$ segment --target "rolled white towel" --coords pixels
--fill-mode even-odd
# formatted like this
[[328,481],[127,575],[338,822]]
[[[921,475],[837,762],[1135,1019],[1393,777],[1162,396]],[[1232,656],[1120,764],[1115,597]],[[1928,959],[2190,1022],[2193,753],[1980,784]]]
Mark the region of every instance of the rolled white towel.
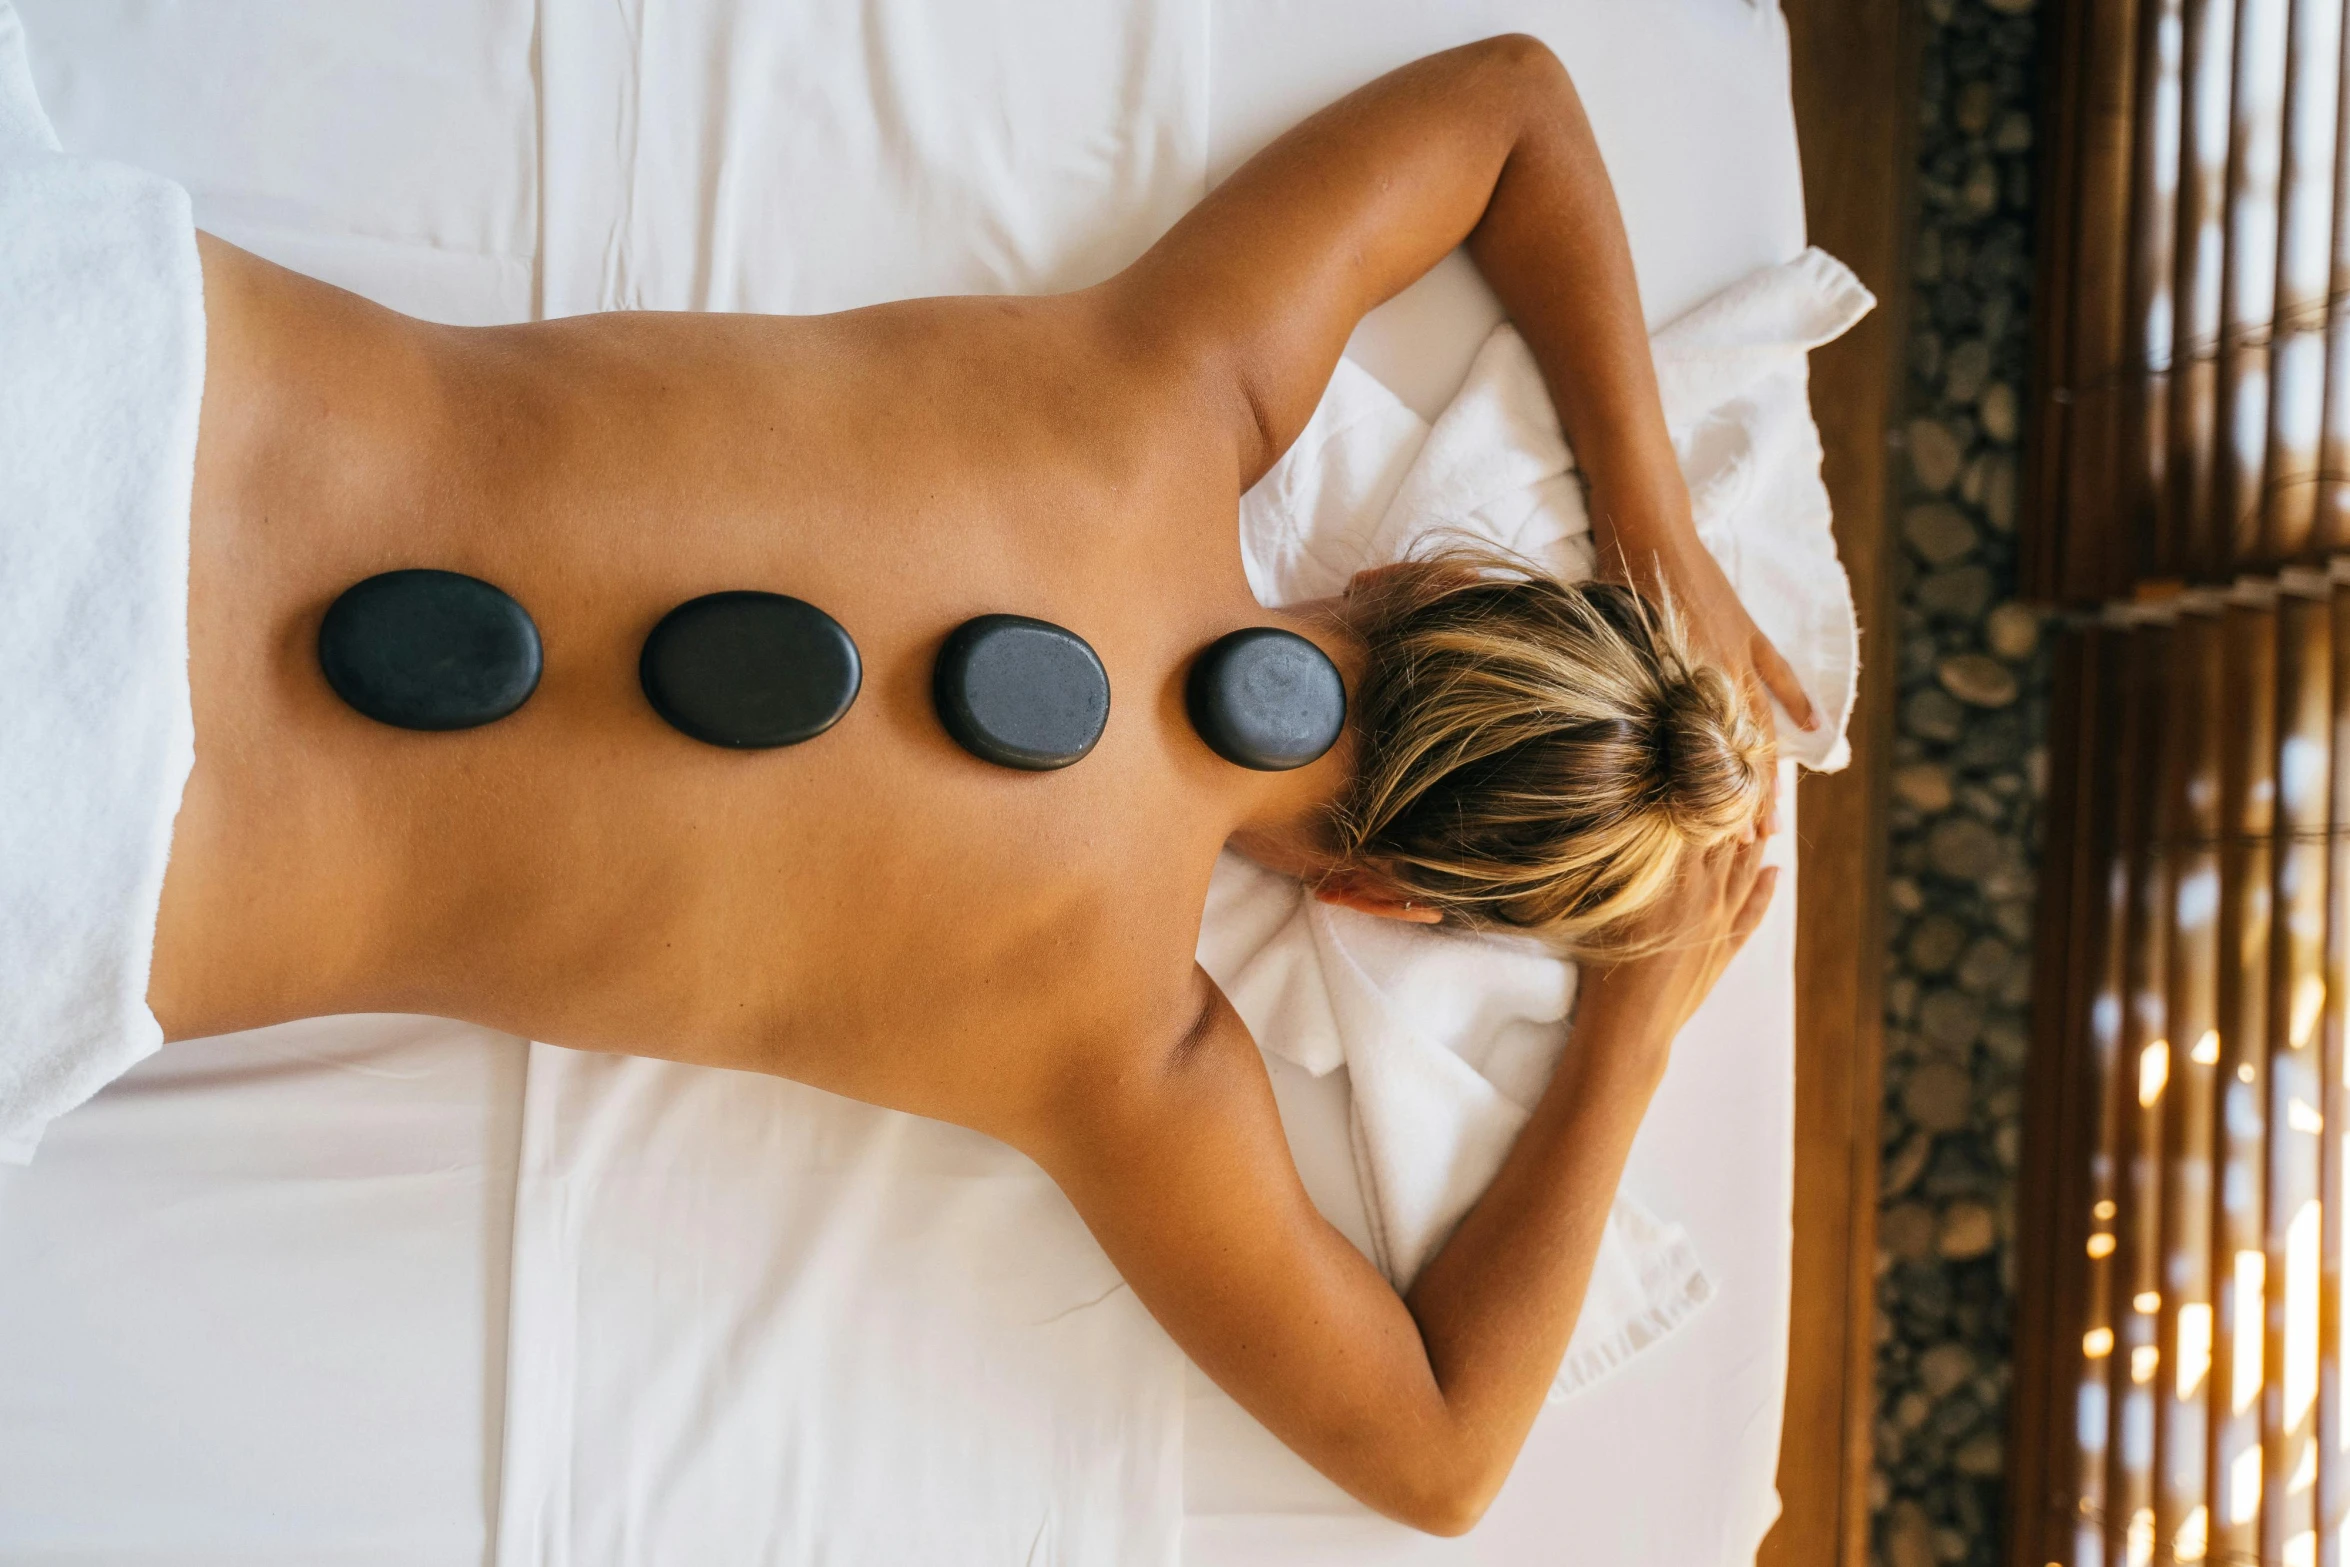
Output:
[[205,357],[202,283],[188,198],[179,186],[146,172],[62,152],[32,87],[22,26],[12,6],[0,0],[0,1161],[27,1163],[46,1125],[159,1047],[162,1032],[145,1005],[151,947],[174,817],[194,757],[186,641],[187,531]]

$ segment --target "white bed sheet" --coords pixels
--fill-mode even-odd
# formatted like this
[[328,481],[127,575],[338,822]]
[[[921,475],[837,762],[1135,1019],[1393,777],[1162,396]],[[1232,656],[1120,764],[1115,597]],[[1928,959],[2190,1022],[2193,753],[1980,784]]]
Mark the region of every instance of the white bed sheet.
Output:
[[535,312],[539,213],[536,0],[346,0],[306,5],[284,0],[205,0],[168,6],[129,0],[28,0],[17,7],[28,33],[37,89],[61,138],[76,151],[119,159],[172,176],[189,188],[199,225],[260,254],[420,316],[464,325],[527,319]]
[[32,1167],[0,1167],[0,1562],[19,1567],[404,1567],[484,1561],[502,1437],[509,1242],[524,1064],[522,1041],[435,1019],[380,1017],[319,1020],[167,1049],[51,1129]]
[[[405,1020],[342,1020],[174,1049],[56,1129],[38,1165],[0,1177],[0,1562],[441,1561],[486,1556],[498,1489],[507,1228],[521,1087],[519,1043],[476,1030]],[[189,182],[201,222],[239,243],[423,315],[472,322],[624,300],[657,260],[574,273],[538,265],[540,232],[543,15],[524,0],[369,0],[326,8],[256,0],[159,9],[129,0],[21,0],[43,96],[69,145],[143,162]],[[1579,1404],[1573,1422],[1546,1417],[1489,1522],[1466,1542],[1434,1543],[1365,1517],[1201,1382],[1190,1404],[1187,1559],[1200,1563],[1551,1560],[1567,1537],[1583,1562],[1744,1561],[1768,1521],[1784,1365],[1792,1068],[1791,899],[1784,899],[1738,976],[1686,1038],[1634,1157],[1633,1185],[1658,1212],[1686,1221],[1723,1293],[1697,1325]],[[1210,161],[1219,173],[1300,111],[1414,53],[1510,26],[1541,32],[1575,68],[1620,188],[1652,322],[1801,247],[1801,210],[1780,18],[1743,0],[1520,0],[1431,8],[1390,0],[1220,4],[1210,31]],[[1458,257],[1364,325],[1351,352],[1426,413],[1442,404],[1494,313],[1489,296]],[[1308,1181],[1343,1224],[1352,1191],[1340,1085],[1276,1068],[1277,1085]],[[698,303],[757,303],[756,279],[685,278]],[[652,223],[723,221],[718,203]],[[1084,268],[1085,258],[1045,256],[1034,275]]]

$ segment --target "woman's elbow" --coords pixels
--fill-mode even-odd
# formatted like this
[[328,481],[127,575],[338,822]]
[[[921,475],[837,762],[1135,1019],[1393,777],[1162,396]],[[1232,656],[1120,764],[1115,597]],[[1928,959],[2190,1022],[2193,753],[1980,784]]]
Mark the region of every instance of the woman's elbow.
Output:
[[1565,65],[1546,43],[1529,34],[1515,33],[1495,36],[1464,47],[1468,77],[1484,85],[1492,103],[1512,105],[1513,117],[1524,127],[1536,122],[1548,122],[1562,105],[1576,102],[1574,85]]
[[1514,75],[1554,83],[1567,80],[1567,73],[1563,63],[1552,49],[1540,39],[1529,33],[1508,33],[1487,38],[1467,47]]
[[1481,1497],[1455,1497],[1446,1499],[1404,1520],[1412,1527],[1430,1535],[1447,1538],[1458,1538],[1470,1532],[1482,1518],[1490,1499]]
[[1381,1509],[1400,1522],[1428,1534],[1450,1538],[1468,1534],[1484,1516],[1508,1471],[1488,1473],[1483,1466],[1429,1465],[1408,1476],[1400,1476]]
[[1406,1507],[1395,1510],[1391,1516],[1412,1528],[1434,1536],[1456,1538],[1468,1534],[1483,1517],[1492,1497],[1484,1492],[1459,1491],[1414,1497]]

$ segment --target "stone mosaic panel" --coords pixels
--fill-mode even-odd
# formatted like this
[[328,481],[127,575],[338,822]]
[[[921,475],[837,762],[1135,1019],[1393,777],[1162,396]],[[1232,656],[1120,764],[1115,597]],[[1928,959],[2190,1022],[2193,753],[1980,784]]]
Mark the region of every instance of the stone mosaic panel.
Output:
[[1876,1365],[1878,1406],[1871,1491],[1875,1560],[1884,1567],[1991,1566],[1998,1558],[2013,1282],[2013,1219],[2045,751],[2047,656],[2041,616],[2015,600],[2019,428],[2028,354],[2037,61],[2043,28],[2033,0],[1926,0],[1911,260],[1910,330],[1894,552],[1898,623],[1866,652],[1898,661],[1899,702],[1893,750]]

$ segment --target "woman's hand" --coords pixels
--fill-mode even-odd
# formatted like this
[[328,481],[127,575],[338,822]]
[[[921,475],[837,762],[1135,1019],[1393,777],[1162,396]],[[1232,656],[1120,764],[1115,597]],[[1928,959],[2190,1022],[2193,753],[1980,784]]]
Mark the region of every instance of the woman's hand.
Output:
[[1693,525],[1685,517],[1678,525],[1634,530],[1619,524],[1600,537],[1599,570],[1603,578],[1637,588],[1655,599],[1668,595],[1683,616],[1692,651],[1724,672],[1747,698],[1758,722],[1770,728],[1766,691],[1807,731],[1819,727],[1817,711],[1788,663],[1752,620],[1712,553],[1697,538]]
[[1758,832],[1748,840],[1727,840],[1704,853],[1686,858],[1671,890],[1643,917],[1640,937],[1660,943],[1645,955],[1610,964],[1585,964],[1577,1020],[1578,1035],[1597,1016],[1663,1052],[1697,1009],[1767,912],[1777,879],[1777,868],[1761,863],[1768,833]]

